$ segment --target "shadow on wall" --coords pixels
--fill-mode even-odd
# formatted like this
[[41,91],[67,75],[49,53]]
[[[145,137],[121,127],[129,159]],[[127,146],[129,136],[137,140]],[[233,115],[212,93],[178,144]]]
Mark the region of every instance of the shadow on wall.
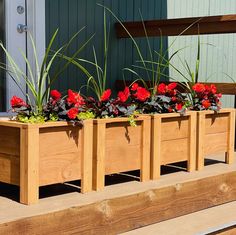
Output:
[[[75,33],[84,26],[86,26],[85,30],[80,35],[78,41],[73,44],[70,49],[71,53],[88,38],[95,33],[92,43],[90,43],[80,55],[80,57],[93,61],[92,45],[95,46],[99,63],[102,65],[103,61],[103,8],[97,5],[96,2],[108,7],[123,21],[140,21],[140,11],[144,20],[157,19],[167,19],[167,0],[96,0],[98,1],[90,0],[46,0],[46,33],[47,43],[49,43],[49,39],[58,27],[60,29],[59,36],[56,41],[56,47],[59,47],[64,43]],[[126,67],[131,67],[134,62],[139,59],[135,48],[134,50],[132,41],[129,39],[117,39],[113,24],[117,21],[107,12],[107,21],[110,22],[110,41],[108,61],[108,82],[107,86],[114,88],[114,84],[117,79],[123,79],[123,74],[122,69]],[[55,88],[65,92],[69,87],[71,88],[79,90],[81,86],[86,83],[85,75],[78,72],[76,68],[71,66],[58,81],[55,85]],[[137,42],[142,52],[144,58],[149,59],[149,55],[147,43],[145,38],[139,38]],[[150,38],[150,43],[152,50],[159,50],[160,46],[160,39],[155,37],[156,38]],[[167,38],[163,38],[163,48],[168,48],[168,42]],[[126,80],[132,79],[132,74],[125,73]],[[87,66],[88,70],[92,69]]]

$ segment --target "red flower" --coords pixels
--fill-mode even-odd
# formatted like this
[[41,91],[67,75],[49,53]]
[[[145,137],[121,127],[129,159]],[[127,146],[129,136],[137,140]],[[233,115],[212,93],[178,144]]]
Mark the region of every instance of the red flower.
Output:
[[157,90],[159,94],[165,94],[166,92],[166,85],[163,83],[162,83],[158,85]]
[[126,102],[130,95],[130,92],[128,87],[125,87],[124,91],[122,92],[121,90],[118,94],[118,97],[120,101],[124,103],[125,102]]
[[217,95],[218,98],[222,98],[222,94],[220,93],[218,94]]
[[206,109],[208,109],[211,105],[210,101],[208,100],[203,100],[202,102],[202,106]]
[[61,97],[61,93],[59,91],[55,90],[51,90],[50,95],[51,96],[53,100],[58,101]]
[[132,87],[131,88],[132,91],[136,91],[137,90],[139,86],[138,83],[133,83]]
[[210,87],[212,94],[216,94],[217,93],[217,89],[215,85],[213,84],[211,84]]
[[73,92],[73,91],[69,89],[68,91],[68,95],[67,102],[69,105],[74,105],[75,107],[79,107],[85,104],[85,102],[83,98],[79,93]]
[[67,112],[67,116],[71,119],[73,120],[76,119],[76,118],[78,114],[78,108],[72,108]]
[[183,105],[182,104],[176,104],[176,108],[175,106],[176,110],[180,111],[181,109],[182,111]]
[[26,102],[22,99],[16,96],[13,96],[10,101],[11,105],[12,108],[16,108],[27,107],[27,106]]
[[102,101],[108,101],[111,95],[111,89],[106,89],[108,90],[105,90],[100,98],[100,101],[104,102]]
[[178,99],[174,96],[170,98],[172,99],[171,100],[174,102]]
[[177,87],[177,83],[175,81],[174,83],[170,83],[167,87],[168,90],[172,90],[176,88]]
[[197,83],[191,88],[198,93],[201,93],[205,91],[206,90],[206,86],[205,85],[200,83]]
[[143,102],[147,100],[150,96],[150,92],[146,89],[142,87],[138,87],[137,90],[136,94],[135,95],[138,100]]

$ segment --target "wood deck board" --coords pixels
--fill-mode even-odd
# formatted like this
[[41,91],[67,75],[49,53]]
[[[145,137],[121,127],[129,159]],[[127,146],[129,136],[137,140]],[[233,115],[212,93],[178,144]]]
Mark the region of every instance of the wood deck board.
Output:
[[[196,206],[203,209],[209,207],[231,201],[236,200],[236,174],[235,170],[236,164],[230,165],[219,163],[215,165],[206,166],[203,171],[193,173],[181,172],[164,175],[158,180],[141,183],[135,181],[131,182],[108,186],[102,192],[94,192],[83,195],[79,193],[72,193],[41,199],[39,205],[25,206],[10,200],[4,197],[0,197],[0,232],[10,232],[19,227],[24,234],[34,234],[34,228],[41,232],[46,232],[51,235],[55,228],[67,235],[69,231],[78,232],[84,231],[80,234],[87,234],[92,228],[95,234],[107,234],[103,232],[108,230],[108,234],[114,234],[120,229],[119,233],[153,223],[159,222],[158,217],[163,220],[171,217],[171,209],[174,205],[175,214],[187,213],[196,210]],[[188,199],[195,201],[193,205],[187,206],[185,210],[179,210],[180,204],[184,205]],[[197,192],[189,194],[189,188],[193,189],[200,187],[200,200]],[[216,196],[209,199],[209,195],[203,191],[209,188],[209,184],[211,192]],[[46,221],[51,226],[41,226]],[[168,196],[174,200],[172,202]],[[124,205],[124,198],[126,202]]]

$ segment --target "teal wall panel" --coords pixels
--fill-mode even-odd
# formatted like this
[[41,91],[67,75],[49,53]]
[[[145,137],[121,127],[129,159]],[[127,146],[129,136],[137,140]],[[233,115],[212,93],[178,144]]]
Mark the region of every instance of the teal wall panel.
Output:
[[[71,53],[85,40],[95,33],[95,36],[90,44],[80,55],[80,57],[91,60],[93,60],[92,49],[93,44],[96,49],[99,61],[101,64],[103,55],[103,9],[95,3],[100,3],[108,7],[123,21],[129,21],[140,20],[139,10],[140,11],[144,19],[159,19],[166,18],[167,14],[167,4],[166,0],[99,0],[46,0],[46,33],[47,43],[57,28],[59,28],[59,34],[55,44],[57,48],[64,43],[75,33],[84,26],[86,26],[86,28],[75,43],[71,46]],[[114,18],[108,14],[107,17],[111,25],[108,75],[108,86],[113,88],[115,80],[122,79],[123,75],[122,69],[125,67],[129,67],[138,59],[137,54],[130,39],[125,39],[117,40],[114,29]],[[78,90],[85,82],[84,75],[71,66],[61,77],[55,85],[55,87],[63,91],[70,87]],[[148,56],[146,39],[137,39],[137,41],[142,50],[144,57]],[[154,50],[158,50],[159,46],[159,38],[153,38],[149,40]],[[127,79],[130,79],[131,74],[125,73]],[[88,65],[87,69],[91,69]]]

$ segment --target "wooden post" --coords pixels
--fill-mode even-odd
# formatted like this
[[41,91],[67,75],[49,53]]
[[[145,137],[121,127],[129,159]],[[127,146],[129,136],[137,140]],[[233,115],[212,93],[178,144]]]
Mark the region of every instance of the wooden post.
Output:
[[95,131],[94,132],[94,151],[95,151],[93,155],[93,189],[97,191],[97,190],[101,190],[104,189],[105,183],[105,138],[106,124],[97,122],[94,126]]
[[190,120],[189,133],[189,139],[190,137],[189,146],[189,156],[187,169],[190,173],[191,172],[195,170],[196,170],[196,130],[197,120],[197,116],[196,112],[191,112],[189,115]]
[[[154,116],[152,119],[152,128],[151,149],[151,179],[154,180],[159,179],[161,174],[161,133],[161,117]],[[155,139],[155,143],[154,141]]]
[[151,145],[150,141],[151,121],[151,117],[148,118],[150,119],[144,119],[142,122],[142,148],[141,161],[140,178],[141,182],[150,180],[150,149]]
[[228,138],[228,143],[226,155],[226,160],[225,158],[226,163],[231,164],[234,162],[234,149],[235,133],[235,110],[233,110],[229,112],[229,117]]
[[83,145],[82,143],[83,148],[83,152],[81,162],[82,167],[81,186],[81,192],[84,193],[92,191],[92,168],[93,164],[92,164],[93,144],[93,120],[86,120],[83,127]]
[[197,139],[198,143],[197,148],[197,170],[199,170],[203,169],[204,165],[204,151],[205,133],[205,113],[203,112],[198,112],[198,125],[197,125],[199,129],[197,131],[198,134]]
[[28,205],[37,203],[39,198],[39,127],[36,125],[30,125],[21,127],[20,138],[20,202]]

